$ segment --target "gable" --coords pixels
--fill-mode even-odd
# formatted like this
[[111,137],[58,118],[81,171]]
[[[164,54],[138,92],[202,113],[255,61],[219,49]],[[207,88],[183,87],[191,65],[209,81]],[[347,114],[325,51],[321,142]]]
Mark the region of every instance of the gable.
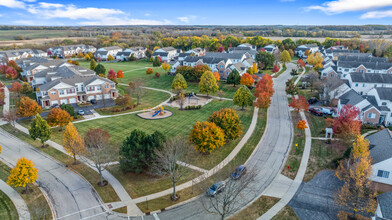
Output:
[[70,85],[63,82],[61,82],[58,84],[51,88],[54,89],[61,89],[65,88],[74,87],[73,85]]

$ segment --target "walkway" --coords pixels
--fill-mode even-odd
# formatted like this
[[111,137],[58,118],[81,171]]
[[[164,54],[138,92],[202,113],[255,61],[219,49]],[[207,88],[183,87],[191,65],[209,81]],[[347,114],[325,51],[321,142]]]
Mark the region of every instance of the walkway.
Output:
[[26,204],[22,197],[10,186],[2,180],[0,180],[0,190],[6,194],[8,196],[15,206],[16,209],[20,220],[29,220],[30,218],[30,213]]

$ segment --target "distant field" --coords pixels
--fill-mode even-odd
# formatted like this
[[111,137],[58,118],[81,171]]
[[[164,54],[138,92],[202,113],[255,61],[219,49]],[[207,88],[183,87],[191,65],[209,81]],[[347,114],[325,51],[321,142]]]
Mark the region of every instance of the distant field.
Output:
[[45,38],[53,38],[64,37],[68,37],[70,33],[69,31],[59,30],[0,30],[0,40],[3,41],[15,40],[16,35],[17,36],[23,36],[26,40],[26,38],[30,39]]

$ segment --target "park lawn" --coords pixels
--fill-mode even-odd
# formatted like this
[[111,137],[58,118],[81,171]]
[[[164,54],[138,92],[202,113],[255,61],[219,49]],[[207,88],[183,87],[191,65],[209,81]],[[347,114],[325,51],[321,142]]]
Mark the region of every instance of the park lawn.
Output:
[[[33,184],[29,184],[29,188],[34,190],[32,193],[26,194],[21,194],[25,187],[13,187],[21,196],[25,201],[27,205],[30,212],[31,218],[35,220],[44,219],[52,219],[52,216],[50,208],[44,196],[40,190],[37,186]],[[0,179],[6,182],[8,178],[11,168],[2,162],[0,162]],[[18,216],[15,208],[13,205],[14,210],[10,209],[9,214],[11,217],[15,215]],[[7,218],[1,218],[2,216],[0,215],[0,219],[9,219]],[[3,207],[0,208],[3,209]],[[10,208],[12,207],[7,207]]]
[[306,131],[297,129],[296,126],[297,124],[301,119],[300,113],[292,110],[291,115],[293,126],[294,134],[291,148],[287,159],[284,167],[282,171],[282,174],[290,178],[290,179],[294,179],[298,171],[301,161],[305,144],[305,132]]
[[235,215],[229,218],[229,220],[241,220],[256,219],[261,216],[265,213],[277,203],[277,202],[281,199],[272,197],[266,196],[261,196],[255,201],[250,205]]
[[10,199],[6,194],[1,191],[0,192],[0,219],[16,220],[19,219],[18,214],[16,208]]
[[299,219],[294,211],[290,206],[287,205],[273,217],[272,220],[299,220]]
[[[120,108],[122,107],[116,105],[112,107],[103,108],[97,109],[95,109],[99,114],[104,115],[112,115],[141,110],[149,109],[154,107],[162,103],[168,99],[170,98],[170,94],[163,92],[154,90],[144,89],[143,90],[143,96],[141,100],[140,99],[141,104],[137,105],[136,106],[137,102],[136,96],[132,95],[132,100],[135,104],[135,108],[124,111],[118,112],[112,112],[113,107],[114,108]],[[126,93],[126,87],[124,86],[118,86],[119,91],[123,92],[122,93],[122,94]]]
[[267,119],[267,114],[260,114],[258,118],[255,130],[251,136],[243,147],[233,160],[220,171],[214,175],[208,178],[203,182],[184,189],[176,192],[180,195],[180,199],[176,201],[171,201],[168,195],[151,200],[147,202],[137,203],[138,207],[145,213],[153,211],[162,209],[185,201],[201,194],[205,192],[206,187],[212,184],[216,180],[215,176],[221,176],[227,173],[227,169],[230,168],[235,167],[240,164],[244,164],[252,153],[261,139],[264,133]]
[[304,96],[306,100],[310,99],[312,97],[318,97],[318,93],[317,90],[313,89],[313,90],[312,92],[310,88],[306,88],[308,89],[301,89],[299,90],[299,94],[297,95],[301,95]]
[[311,132],[312,137],[325,137],[325,128],[326,126],[324,117],[316,116],[308,112],[305,113],[308,120],[309,125]]
[[328,169],[336,169],[338,162],[343,156],[347,148],[341,141],[332,140],[330,144],[325,143],[325,141],[321,140],[312,140],[312,145],[309,159],[308,164],[305,175],[303,181],[306,182],[310,181],[316,174],[323,170]]
[[20,131],[19,130],[16,134],[14,129],[11,125],[7,124],[0,127],[8,132],[12,134],[23,141],[33,146],[37,149],[49,155],[83,176],[95,189],[98,193],[101,198],[105,203],[109,202],[113,202],[120,201],[120,199],[110,184],[104,187],[100,187],[96,184],[99,182],[100,178],[99,174],[85,164],[80,162],[75,165],[73,163],[73,158],[54,148],[49,146],[42,149],[42,145],[40,141],[31,139],[30,136]]

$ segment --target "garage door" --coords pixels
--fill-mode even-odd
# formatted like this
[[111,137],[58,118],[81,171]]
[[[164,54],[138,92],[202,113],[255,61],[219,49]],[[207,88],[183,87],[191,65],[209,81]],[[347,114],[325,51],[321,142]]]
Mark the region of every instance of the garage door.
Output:
[[90,101],[96,98],[94,97],[96,96],[89,96],[88,99],[88,101]]
[[110,99],[110,97],[111,99],[110,94],[106,94],[104,95],[105,99]]
[[70,98],[69,100],[69,104],[77,103],[76,102],[76,98]]
[[102,100],[102,95],[96,95],[96,100]]
[[60,102],[60,104],[68,104],[67,99],[61,99]]
[[54,105],[58,105],[59,104],[57,100],[56,101],[52,101],[51,103],[52,107]]

